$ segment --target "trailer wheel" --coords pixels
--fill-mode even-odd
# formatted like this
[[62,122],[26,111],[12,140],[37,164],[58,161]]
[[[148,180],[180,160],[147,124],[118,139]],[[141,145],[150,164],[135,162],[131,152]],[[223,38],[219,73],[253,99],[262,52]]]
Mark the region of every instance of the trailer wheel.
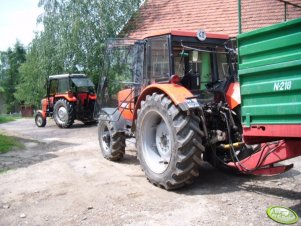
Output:
[[38,127],[45,127],[46,123],[46,118],[43,118],[42,114],[39,112],[38,112],[35,117],[35,123],[37,126]]
[[75,114],[74,111],[74,107],[71,103],[64,99],[60,99],[55,103],[54,108],[53,117],[58,127],[59,126],[61,128],[67,128],[71,126],[74,122],[74,118]]
[[98,126],[98,136],[100,148],[104,157],[105,158],[111,161],[120,161],[123,157],[125,153],[125,136],[124,132],[116,132],[112,123],[107,116],[103,119],[100,119]]
[[137,148],[139,161],[144,172],[149,181],[155,185],[169,190],[179,188],[192,182],[194,177],[199,176],[199,166],[203,160],[201,154],[204,150],[202,143],[202,139],[204,134],[200,129],[200,119],[191,111],[189,115],[173,104],[169,98],[163,94],[153,93],[153,96],[147,96],[145,101],[141,102],[141,108],[138,112],[136,135]]

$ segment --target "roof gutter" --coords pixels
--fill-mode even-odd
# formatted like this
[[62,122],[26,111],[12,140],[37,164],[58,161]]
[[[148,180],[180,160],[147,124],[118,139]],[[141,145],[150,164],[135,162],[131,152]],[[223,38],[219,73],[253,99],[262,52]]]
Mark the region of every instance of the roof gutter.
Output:
[[238,33],[241,34],[242,33],[241,20],[241,0],[238,0]]

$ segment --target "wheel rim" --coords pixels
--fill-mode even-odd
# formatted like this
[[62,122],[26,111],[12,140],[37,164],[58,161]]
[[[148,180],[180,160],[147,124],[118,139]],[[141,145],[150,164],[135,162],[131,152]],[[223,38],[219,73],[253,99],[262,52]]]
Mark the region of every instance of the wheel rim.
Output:
[[102,126],[100,130],[100,136],[101,140],[100,138],[101,145],[102,145],[105,152],[110,153],[111,139],[110,131],[109,130],[108,126],[104,125],[106,126]]
[[142,152],[146,163],[149,168],[155,173],[159,174],[164,172],[168,167],[171,158],[172,152],[172,145],[171,132],[170,128],[160,113],[156,111],[151,111],[146,114],[142,120],[142,126],[141,124],[142,130],[141,138],[142,148]]
[[68,114],[67,109],[63,106],[59,107],[59,108],[57,112],[58,120],[62,123],[66,122],[68,119]]
[[41,116],[37,116],[36,121],[38,126],[41,126],[43,122],[43,120]]

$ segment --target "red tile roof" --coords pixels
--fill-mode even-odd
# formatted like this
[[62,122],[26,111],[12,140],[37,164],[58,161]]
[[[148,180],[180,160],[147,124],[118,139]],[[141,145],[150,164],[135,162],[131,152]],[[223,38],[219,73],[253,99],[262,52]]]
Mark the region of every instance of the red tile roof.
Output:
[[287,5],[287,20],[296,18],[301,17],[301,4],[301,0],[246,0],[242,0],[242,11],[241,9],[242,17],[242,28],[243,32],[252,30],[277,23],[283,22],[285,18],[285,14],[284,1],[293,3],[300,6],[300,8],[295,7],[291,5]]
[[[237,0],[156,0],[146,0],[135,17],[131,19],[121,34],[134,38],[140,39],[154,33],[164,30],[178,29],[179,30],[197,30],[201,28],[207,32],[225,34],[232,36],[236,36],[238,32],[238,5]],[[243,31],[246,31],[280,22],[284,20],[284,3],[277,0],[241,0],[242,4],[242,24]],[[301,17],[301,8],[297,8],[288,6],[288,18],[292,18]],[[300,0],[287,0],[301,6]]]

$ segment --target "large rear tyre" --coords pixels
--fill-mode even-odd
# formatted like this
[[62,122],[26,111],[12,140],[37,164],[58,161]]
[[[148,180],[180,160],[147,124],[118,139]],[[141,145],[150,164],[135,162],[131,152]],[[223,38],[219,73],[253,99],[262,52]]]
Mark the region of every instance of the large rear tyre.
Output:
[[125,138],[126,138],[124,132],[120,132],[116,131],[112,123],[107,116],[104,119],[100,119],[98,126],[98,136],[100,148],[102,153],[104,157],[105,158],[111,161],[120,161],[123,157],[125,153],[125,145],[126,147]]
[[148,180],[155,185],[164,188],[168,190],[182,187],[188,184],[192,183],[193,179],[199,175],[199,166],[203,160],[201,155],[204,150],[202,143],[202,139],[204,134],[200,129],[200,120],[192,111],[188,116],[187,112],[183,112],[176,106],[172,102],[168,97],[163,94],[152,93],[154,94],[146,97],[146,101],[142,101],[141,108],[138,112],[136,135],[138,158]]
[[55,104],[54,106],[53,117],[58,127],[63,128],[67,128],[71,126],[74,122],[75,113],[74,111],[74,107],[71,103],[64,99],[59,99]]
[[38,127],[45,127],[46,123],[46,118],[43,118],[42,114],[39,112],[38,112],[35,117],[35,123],[37,126]]

